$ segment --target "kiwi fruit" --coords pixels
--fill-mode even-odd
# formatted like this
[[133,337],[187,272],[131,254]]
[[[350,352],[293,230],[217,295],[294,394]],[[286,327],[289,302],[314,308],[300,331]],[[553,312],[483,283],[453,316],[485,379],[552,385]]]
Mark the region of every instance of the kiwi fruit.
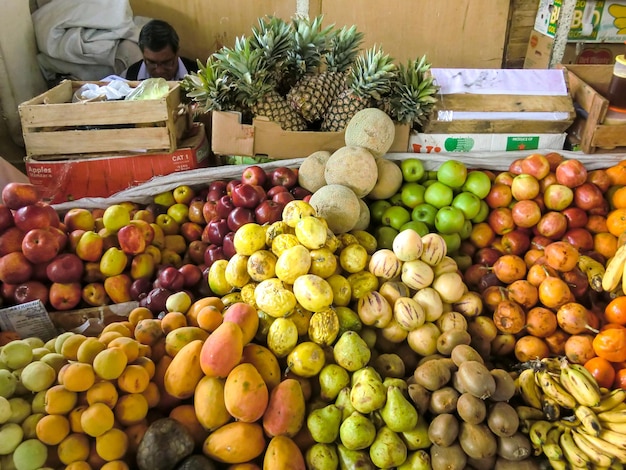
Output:
[[497,455],[501,457],[513,461],[519,461],[524,460],[531,456],[532,452],[532,445],[528,437],[520,432],[516,432],[511,437],[498,437]]
[[482,357],[475,348],[468,344],[459,344],[454,347],[450,353],[451,358],[458,367],[461,363],[467,360],[472,360],[484,363],[484,361]]
[[451,444],[452,445],[445,447],[434,444],[430,447],[431,465],[433,470],[465,470],[467,465],[467,456],[458,443]]
[[450,413],[444,413],[434,417],[431,421],[428,428],[428,436],[432,444],[444,447],[448,447],[456,441],[459,431],[459,423],[457,417]]
[[415,382],[421,385],[428,390],[433,391],[438,390],[444,386],[450,380],[452,373],[447,363],[443,362],[445,359],[437,359],[428,361],[418,366],[415,370],[414,374]]
[[496,383],[488,368],[483,363],[476,361],[464,361],[459,367],[457,373],[459,383],[464,391],[468,392],[481,399],[489,398],[495,391]]
[[416,383],[409,383],[408,386],[408,394],[411,400],[415,406],[417,410],[420,415],[424,413],[428,410],[431,396],[431,392],[422,386]]
[[459,393],[452,386],[446,386],[432,392],[429,406],[429,410],[431,413],[436,415],[446,413],[453,413],[457,408],[457,401],[459,397]]
[[473,458],[480,459],[496,455],[498,444],[496,437],[485,424],[473,424],[461,422],[459,431],[458,440],[461,447],[468,456]]
[[453,328],[442,333],[437,339],[436,345],[438,352],[449,357],[454,347],[461,344],[468,345],[470,344],[471,338],[467,330],[458,328]]
[[511,399],[514,395],[516,391],[515,381],[509,372],[503,369],[492,369],[490,372],[496,383],[496,387],[494,393],[489,397],[493,401],[503,401],[505,402]]
[[487,407],[484,401],[469,393],[462,393],[457,400],[457,413],[464,422],[472,424],[477,424],[483,422],[487,415]]
[[491,406],[487,420],[487,424],[490,430],[496,435],[500,437],[509,437],[515,434],[518,430],[520,421],[518,414],[514,407],[505,402],[496,402]]

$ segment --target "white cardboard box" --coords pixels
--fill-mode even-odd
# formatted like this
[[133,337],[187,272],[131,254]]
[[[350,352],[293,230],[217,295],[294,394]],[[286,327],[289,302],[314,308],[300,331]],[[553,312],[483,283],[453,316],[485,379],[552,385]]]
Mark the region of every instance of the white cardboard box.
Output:
[[480,134],[426,134],[413,132],[409,140],[409,152],[426,154],[443,152],[454,153],[493,151],[512,151],[541,149],[562,150],[566,137],[566,133],[558,134],[494,134],[490,133]]

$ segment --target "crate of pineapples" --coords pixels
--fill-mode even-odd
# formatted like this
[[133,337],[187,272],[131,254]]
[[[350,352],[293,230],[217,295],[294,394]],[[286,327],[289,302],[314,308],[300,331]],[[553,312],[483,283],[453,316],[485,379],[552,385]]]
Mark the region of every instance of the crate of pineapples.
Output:
[[322,15],[314,18],[295,17],[288,21],[272,16],[259,19],[250,36],[238,37],[233,47],[223,47],[208,57],[206,63],[199,62],[199,71],[186,76],[181,83],[187,97],[197,104],[200,112],[212,114],[212,150],[214,154],[254,157],[264,156],[270,159],[303,158],[318,150],[333,151],[344,145],[344,128],[358,111],[368,108],[380,108],[392,118],[396,126],[396,136],[390,152],[406,152],[411,129],[420,130],[429,118],[438,89],[430,73],[431,66],[425,55],[398,65],[380,46],[362,49],[364,35],[355,25],[340,27],[322,25]]

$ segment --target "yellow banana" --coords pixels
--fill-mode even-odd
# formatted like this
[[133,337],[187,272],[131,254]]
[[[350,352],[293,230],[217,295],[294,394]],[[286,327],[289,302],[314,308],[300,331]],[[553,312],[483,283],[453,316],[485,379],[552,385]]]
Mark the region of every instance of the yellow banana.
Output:
[[569,364],[567,360],[563,360],[561,365],[560,380],[561,385],[572,395],[579,404],[590,407],[599,405],[601,398],[600,389],[594,377],[582,366],[578,364]]
[[586,274],[590,286],[594,291],[601,292],[603,291],[602,282],[605,272],[605,268],[603,264],[591,257],[586,255],[579,255],[578,264],[579,269]]
[[531,369],[523,369],[517,379],[518,389],[523,401],[529,406],[542,410],[542,392],[535,380],[535,371]]
[[621,245],[617,250],[614,256],[608,261],[602,281],[602,286],[603,290],[609,292],[615,290],[620,284],[624,269],[624,265],[626,262],[626,245]]
[[522,405],[515,406],[515,408],[518,415],[520,419],[531,420],[538,420],[546,418],[541,410],[534,407]]
[[590,468],[591,462],[586,454],[578,447],[574,441],[570,430],[567,430],[561,434],[559,441],[560,446],[566,459],[572,467],[583,468]]
[[597,466],[610,467],[615,459],[614,456],[608,454],[601,448],[596,447],[593,443],[588,440],[590,436],[582,434],[576,430],[573,430],[571,434],[575,443],[587,456],[592,463]]
[[[626,456],[626,436],[622,433],[606,429],[602,429],[598,437],[614,445],[624,451],[624,455]],[[621,461],[626,462],[626,458],[624,459],[620,459]]]
[[541,448],[543,453],[549,460],[554,461],[565,461],[565,457],[563,451],[560,446],[559,442],[560,436],[563,432],[562,430],[555,426],[553,426],[548,432],[546,439],[544,443]]
[[598,418],[602,423],[607,422],[618,423],[626,425],[626,410],[617,410],[619,411],[611,410],[607,411],[598,413]]
[[540,367],[546,369],[550,372],[554,373],[558,373],[560,371],[561,365],[561,361],[559,358],[553,357],[549,357],[547,358],[541,359],[540,363]]
[[552,397],[544,394],[542,401],[542,410],[547,420],[551,421],[555,421],[559,419],[561,415],[561,407],[557,401]]
[[626,390],[618,388],[611,391],[607,394],[602,397],[600,402],[598,406],[592,407],[592,410],[597,413],[605,412],[611,410],[620,405],[624,404],[624,400],[626,400]]
[[548,459],[548,463],[550,464],[550,468],[554,470],[570,470],[568,463],[565,459],[561,460],[553,459]]
[[561,406],[565,408],[572,409],[576,407],[577,403],[576,399],[546,370],[541,370],[536,372],[536,377],[541,388],[544,394],[552,399]]
[[[611,456],[615,459],[621,462],[626,462],[626,449],[612,442],[608,441],[602,437],[598,437],[586,434],[585,433],[585,438],[594,446],[602,449],[604,453]],[[623,442],[625,436],[619,433],[619,437]]]
[[548,421],[544,420],[538,420],[531,425],[529,429],[528,435],[534,450],[534,454],[538,456],[542,451],[542,447],[547,441],[547,436],[549,431],[553,428],[554,424]]
[[599,436],[602,428],[601,423],[596,414],[587,406],[579,405],[574,409],[574,413],[576,417],[580,420],[581,426],[586,433],[596,436]]
[[602,428],[604,429],[613,431],[622,434],[626,435],[626,422],[601,421]]

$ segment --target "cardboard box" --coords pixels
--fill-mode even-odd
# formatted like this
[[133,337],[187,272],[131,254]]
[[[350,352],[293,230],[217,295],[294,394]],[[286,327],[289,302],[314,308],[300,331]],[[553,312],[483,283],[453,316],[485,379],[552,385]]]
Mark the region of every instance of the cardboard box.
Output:
[[[224,112],[218,111],[212,113],[212,152],[217,155],[232,155],[248,157],[266,157],[273,160],[296,158],[304,158],[314,152],[322,150],[333,151],[345,145],[345,132],[326,132],[310,131],[296,132],[283,130],[279,125],[264,118],[255,118],[252,124],[241,124],[241,114],[234,112]],[[408,125],[396,125],[395,139],[389,152],[407,152],[410,129]]]
[[[19,105],[19,111],[27,156],[44,156],[63,155],[69,159],[72,154],[81,159],[86,154],[101,154],[105,152],[124,154],[140,151],[159,152],[172,152],[177,148],[179,139],[183,137],[189,126],[189,115],[181,104],[181,91],[179,82],[168,82],[169,90],[168,95],[160,99],[140,100],[112,100],[72,102],[75,92],[86,83],[106,84],[102,82],[85,82],[65,80],[57,86]],[[141,82],[128,82],[133,88]]]
[[440,88],[430,119],[424,126],[424,133],[433,134],[471,134],[488,133],[559,134],[565,131],[573,122],[575,115],[573,104],[568,92],[564,72],[559,70],[483,69],[432,68],[432,74]]
[[607,93],[613,70],[613,65],[565,65],[568,76],[570,91],[574,101],[580,110],[574,123],[568,132],[569,137],[575,148],[587,153],[593,153],[598,149],[612,150],[618,147],[626,147],[626,115],[621,121],[611,124],[607,118],[609,114],[609,102],[605,97]]
[[562,151],[566,137],[566,133],[556,134],[493,134],[488,133],[482,134],[435,134],[411,133],[409,152],[428,154],[444,152],[450,153],[512,151],[546,149]]
[[117,192],[147,181],[154,177],[198,168],[205,165],[208,160],[209,146],[203,125],[196,125],[194,135],[181,142],[181,147],[170,153],[149,153],[120,156],[110,156],[102,155],[97,157],[81,158],[43,159],[33,156],[26,158],[26,171],[31,183],[38,186],[45,201],[54,204],[70,201],[86,197],[108,197]]

